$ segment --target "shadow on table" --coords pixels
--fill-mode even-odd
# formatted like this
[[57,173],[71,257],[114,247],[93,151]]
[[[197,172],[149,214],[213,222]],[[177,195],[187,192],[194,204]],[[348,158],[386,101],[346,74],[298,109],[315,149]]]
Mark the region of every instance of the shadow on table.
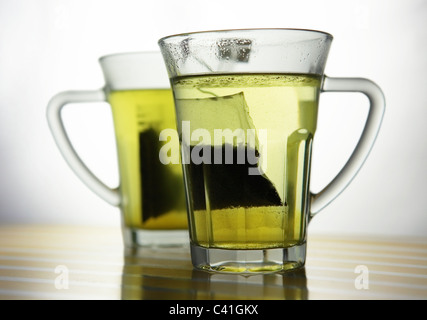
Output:
[[293,300],[308,299],[307,279],[304,268],[288,273],[262,274],[248,276],[220,273],[213,273],[196,270],[192,267],[189,248],[150,249],[145,248],[136,250],[126,249],[124,256],[124,263],[122,275],[121,298],[126,300],[133,299],[167,299],[171,300],[218,299],[266,299],[270,300],[277,299],[288,299]]

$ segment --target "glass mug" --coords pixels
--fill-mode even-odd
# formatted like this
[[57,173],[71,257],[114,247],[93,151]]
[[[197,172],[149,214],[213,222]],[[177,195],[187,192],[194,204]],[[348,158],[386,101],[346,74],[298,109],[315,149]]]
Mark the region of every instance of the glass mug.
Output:
[[[385,108],[385,102],[381,89],[370,80],[359,78],[331,78],[324,75],[324,69],[332,39],[330,34],[318,31],[291,29],[249,29],[199,32],[163,37],[159,42],[174,92],[189,216],[190,245],[193,265],[197,268],[214,271],[248,273],[284,271],[298,268],[305,265],[307,228],[310,219],[336,197],[351,181],[366,159],[379,130]],[[316,129],[319,96],[321,92],[362,92],[370,99],[370,110],[360,141],[342,171],[320,193],[310,193],[310,167],[313,137]]]
[[[124,243],[128,246],[165,246],[188,244],[187,214],[181,165],[172,163],[163,165],[161,157],[167,157],[166,153],[179,148],[178,136],[173,136],[167,141],[159,141],[159,133],[165,129],[173,129],[176,133],[176,121],[172,93],[164,64],[160,52],[137,52],[107,55],[99,59],[106,83],[103,89],[88,91],[71,91],[59,93],[50,100],[47,110],[47,117],[50,128],[57,145],[65,159],[76,174],[89,188],[110,204],[120,207],[122,214]],[[83,163],[71,145],[63,125],[60,114],[63,106],[70,103],[83,103],[107,100],[111,106],[115,131],[118,156],[120,183],[118,189],[111,189],[98,179]]]

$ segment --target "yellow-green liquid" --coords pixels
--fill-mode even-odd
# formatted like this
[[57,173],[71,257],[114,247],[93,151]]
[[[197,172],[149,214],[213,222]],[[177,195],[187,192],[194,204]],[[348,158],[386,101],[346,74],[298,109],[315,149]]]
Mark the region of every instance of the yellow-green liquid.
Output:
[[178,140],[159,141],[159,133],[165,129],[176,129],[176,120],[172,92],[165,89],[157,89],[155,90],[138,90],[116,91],[111,92],[108,99],[112,107],[118,151],[120,182],[120,190],[122,198],[121,208],[123,212],[125,225],[132,228],[158,230],[187,228],[187,217],[181,164],[163,164],[159,159],[160,148],[167,143],[172,146],[179,155],[179,145]]
[[[173,79],[173,84],[178,121],[190,121],[192,130],[201,127],[218,129],[221,124],[235,128],[240,124],[246,128],[250,127],[267,132],[267,138],[257,146],[259,152],[265,152],[264,174],[256,177],[242,176],[242,168],[246,169],[245,164],[198,164],[190,163],[184,165],[187,193],[189,200],[190,236],[193,243],[204,247],[230,249],[254,249],[287,247],[304,242],[308,213],[308,197],[312,139],[316,129],[320,77],[315,75],[293,74],[226,74],[228,75],[190,76]],[[205,141],[181,141],[182,147],[189,143],[192,149]],[[219,147],[212,142],[211,147]],[[275,195],[270,192],[275,189]]]

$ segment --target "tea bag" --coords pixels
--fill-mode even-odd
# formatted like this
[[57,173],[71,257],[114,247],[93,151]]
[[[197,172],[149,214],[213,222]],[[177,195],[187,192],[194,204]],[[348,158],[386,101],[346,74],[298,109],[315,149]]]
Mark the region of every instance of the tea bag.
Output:
[[[205,144],[215,145],[224,143],[222,138],[227,139],[229,134],[233,136],[234,144],[243,145],[249,144],[253,148],[258,149],[259,145],[255,128],[246,103],[243,92],[235,94],[221,97],[217,97],[198,99],[178,99],[177,103],[179,106],[177,113],[179,131],[182,135],[182,142],[188,145],[197,145],[200,141],[196,138],[205,134],[210,141],[206,141]],[[186,132],[186,124],[189,126],[190,130]]]
[[170,211],[183,206],[179,201],[182,201],[181,194],[177,192],[182,186],[183,182],[181,177],[174,174],[170,168],[162,163],[159,159],[160,150],[163,144],[159,139],[159,133],[155,130],[150,128],[139,133],[139,142],[141,186],[142,212],[142,221],[144,222],[151,218],[155,218]]
[[[178,109],[178,124],[181,134],[183,149],[188,145],[187,156],[192,157],[187,163],[194,210],[207,210],[207,204],[210,209],[220,209],[234,207],[247,207],[281,205],[281,199],[275,187],[260,169],[258,161],[262,157],[260,145],[254,124],[249,112],[243,92],[232,95],[199,99],[177,99]],[[232,162],[227,155],[231,155]],[[196,161],[200,159],[204,161]]]

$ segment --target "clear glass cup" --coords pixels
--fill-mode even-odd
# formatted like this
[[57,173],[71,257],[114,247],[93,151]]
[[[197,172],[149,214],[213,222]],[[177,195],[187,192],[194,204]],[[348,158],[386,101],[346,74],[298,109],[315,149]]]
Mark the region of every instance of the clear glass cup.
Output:
[[[193,265],[200,269],[225,272],[250,273],[285,271],[301,267],[305,264],[307,228],[310,219],[336,197],[351,181],[366,159],[379,130],[385,107],[385,102],[381,89],[371,81],[363,78],[333,78],[323,75],[332,37],[329,33],[311,30],[285,29],[248,29],[199,32],[169,36],[158,40],[167,67],[174,94],[189,215],[190,244]],[[370,99],[370,110],[360,141],[343,169],[320,193],[310,193],[310,175],[312,143],[316,129],[319,95],[323,92],[353,92],[362,92]]]
[[[162,158],[167,158],[167,150],[179,150],[178,135],[172,136],[169,141],[159,141],[160,131],[167,130],[176,132],[176,121],[172,93],[164,64],[160,52],[136,52],[107,55],[99,59],[105,80],[105,86],[99,90],[70,91],[58,93],[50,101],[47,108],[47,118],[51,131],[59,149],[67,162],[79,178],[92,190],[107,202],[120,208],[122,213],[124,243],[128,246],[180,246],[188,244],[187,216],[182,171],[179,163],[165,163]],[[120,184],[117,189],[111,189],[96,177],[81,160],[69,140],[61,118],[61,111],[64,106],[71,103],[86,103],[107,101],[111,106],[115,130],[119,168]]]

